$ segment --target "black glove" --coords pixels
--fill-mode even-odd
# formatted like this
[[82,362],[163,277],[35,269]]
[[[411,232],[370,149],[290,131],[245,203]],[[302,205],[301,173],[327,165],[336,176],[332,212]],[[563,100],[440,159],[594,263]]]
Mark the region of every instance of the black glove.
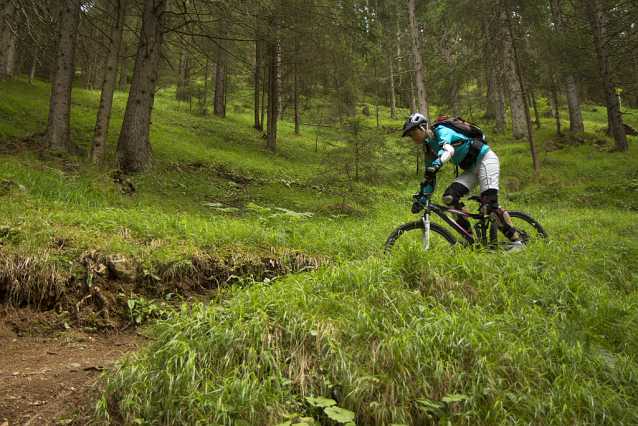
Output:
[[424,176],[425,176],[425,178],[431,179],[435,177],[437,175],[436,174],[441,167],[440,165],[436,164],[435,164],[431,166],[427,168],[426,168]]
[[412,204],[412,206],[411,210],[413,214],[416,214],[420,212],[424,207],[425,206],[421,203],[422,202],[416,201]]

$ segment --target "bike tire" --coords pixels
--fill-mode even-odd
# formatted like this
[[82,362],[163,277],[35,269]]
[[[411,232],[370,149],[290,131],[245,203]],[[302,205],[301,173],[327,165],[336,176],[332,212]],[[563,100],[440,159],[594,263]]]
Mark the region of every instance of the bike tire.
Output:
[[[509,215],[512,220],[513,225],[516,229],[523,244],[527,246],[534,243],[547,241],[548,235],[540,223],[527,214],[519,211],[508,210]],[[490,244],[492,248],[501,248],[508,249],[510,246],[510,242],[498,229],[496,223],[492,222],[490,229]]]
[[[400,241],[406,244],[410,244],[418,241],[421,237],[424,229],[424,225],[422,221],[412,221],[404,224],[396,228],[387,239],[384,248],[385,252],[391,249]],[[455,236],[441,225],[434,223],[430,223],[430,240],[431,248],[443,245],[449,247],[454,246],[457,242]]]

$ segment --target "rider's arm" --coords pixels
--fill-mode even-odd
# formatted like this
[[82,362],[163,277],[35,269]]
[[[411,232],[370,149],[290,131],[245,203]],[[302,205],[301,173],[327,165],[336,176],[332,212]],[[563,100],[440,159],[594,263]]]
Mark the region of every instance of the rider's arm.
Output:
[[444,143],[438,153],[438,160],[442,163],[440,164],[444,164],[450,161],[455,152],[455,151],[454,147],[450,144],[448,143]]
[[455,152],[452,142],[453,142],[459,139],[459,135],[452,130],[444,126],[437,126],[434,131],[437,141],[438,139],[439,149],[437,155],[440,162],[440,166],[450,161]]

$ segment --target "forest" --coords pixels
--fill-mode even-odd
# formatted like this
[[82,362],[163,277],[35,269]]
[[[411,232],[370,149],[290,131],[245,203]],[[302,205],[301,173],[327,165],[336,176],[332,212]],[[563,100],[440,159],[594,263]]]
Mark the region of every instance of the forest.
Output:
[[[351,425],[635,424],[638,420],[638,156],[638,42],[636,1],[574,0],[309,1],[279,2],[176,0],[0,0],[0,424],[133,425]],[[501,163],[500,201],[506,209],[525,212],[541,223],[548,236],[517,253],[459,244],[426,250],[419,241],[384,250],[385,241],[399,225],[419,218],[409,211],[424,171],[423,152],[400,132],[407,117],[417,110],[430,119],[459,116],[480,126]],[[457,174],[447,165],[437,175],[436,203]]]
[[[268,149],[276,151],[278,120],[293,120],[298,133],[302,122],[314,125],[331,124],[357,114],[356,105],[368,94],[374,94],[374,107],[366,113],[378,115],[378,108],[390,108],[392,119],[396,119],[398,107],[419,111],[430,119],[430,104],[445,108],[450,116],[489,120],[500,135],[511,121],[512,135],[517,140],[528,136],[537,169],[533,126],[545,110],[542,99],[550,104],[552,116],[558,121],[558,100],[563,93],[568,106],[570,131],[583,132],[580,104],[591,100],[607,107],[609,131],[620,151],[628,148],[620,106],[637,107],[638,39],[635,26],[638,4],[634,1],[581,0],[577,1],[409,1],[405,4],[391,1],[287,2],[282,3],[193,1],[58,1],[45,4],[29,0],[2,0],[0,81],[18,73],[51,81],[53,88],[44,140],[49,150],[76,151],[77,143],[70,138],[69,119],[72,86],[77,85],[102,92],[90,152],[92,163],[105,161],[110,115],[114,90],[130,93],[113,160],[121,170],[136,173],[154,169],[154,161],[149,133],[155,92],[165,87],[178,87],[175,96],[197,113],[225,117],[228,104],[254,111],[254,127],[265,131]],[[246,84],[254,88],[252,97],[238,89]]]

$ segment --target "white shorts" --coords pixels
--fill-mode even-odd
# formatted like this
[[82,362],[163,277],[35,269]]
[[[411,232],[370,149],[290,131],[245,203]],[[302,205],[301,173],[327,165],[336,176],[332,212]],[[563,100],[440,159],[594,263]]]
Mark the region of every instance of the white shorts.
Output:
[[499,190],[500,163],[497,155],[490,149],[475,166],[472,171],[463,171],[454,181],[467,187],[470,192],[480,185],[480,189],[481,193],[489,189]]

